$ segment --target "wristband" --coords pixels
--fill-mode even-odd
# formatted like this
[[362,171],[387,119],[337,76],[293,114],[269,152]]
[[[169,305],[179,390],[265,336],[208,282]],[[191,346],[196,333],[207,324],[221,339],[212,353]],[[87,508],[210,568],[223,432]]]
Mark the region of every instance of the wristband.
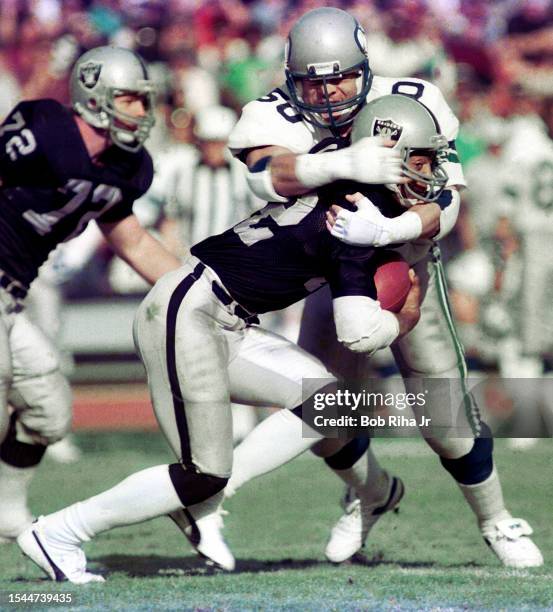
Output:
[[295,171],[296,177],[306,188],[313,188],[328,184],[340,178],[344,178],[346,173],[342,167],[348,163],[343,151],[335,151],[326,153],[314,154],[303,154],[296,157]]
[[422,230],[422,221],[420,217],[416,212],[408,211],[397,217],[388,221],[387,226],[387,230],[389,239],[389,243],[396,243],[407,242],[415,240],[421,236]]

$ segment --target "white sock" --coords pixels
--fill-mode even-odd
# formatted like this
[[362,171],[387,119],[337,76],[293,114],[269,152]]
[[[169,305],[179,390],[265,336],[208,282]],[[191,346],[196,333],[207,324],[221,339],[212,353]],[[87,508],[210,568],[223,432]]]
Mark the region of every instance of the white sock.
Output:
[[0,535],[14,537],[18,535],[33,519],[27,504],[28,498],[28,491],[29,485],[36,471],[37,466],[33,466],[24,468],[12,466],[0,460]]
[[475,485],[466,485],[457,483],[467,501],[477,518],[480,528],[484,529],[490,524],[506,518],[510,518],[510,514],[505,507],[501,486],[495,466],[490,476],[482,482]]
[[44,518],[44,528],[48,537],[62,543],[77,545],[90,539],[99,533],[113,528],[142,522],[174,511],[183,506],[175,490],[169,475],[168,465],[159,465],[133,474],[110,489],[93,497],[65,508]]
[[389,487],[390,477],[386,471],[380,466],[370,447],[365,452],[354,465],[344,470],[332,469],[347,485],[353,487],[358,497],[364,501],[367,505],[375,505],[386,500]]
[[270,472],[287,463],[308,449],[320,439],[320,437],[306,438],[303,421],[289,410],[283,409],[272,414],[255,427],[242,443],[235,448],[233,456],[233,472],[225,490],[225,496],[230,497],[245,483],[257,477]]

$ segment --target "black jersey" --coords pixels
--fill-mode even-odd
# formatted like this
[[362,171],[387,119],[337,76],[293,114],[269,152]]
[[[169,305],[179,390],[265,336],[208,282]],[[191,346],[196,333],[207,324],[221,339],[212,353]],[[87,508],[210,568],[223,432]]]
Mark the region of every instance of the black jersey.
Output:
[[90,219],[96,219],[101,222],[116,222],[132,214],[132,203],[148,189],[153,177],[152,161],[145,149],[133,154],[112,145],[93,163],[88,153],[71,110],[53,100],[44,99],[19,103],[0,127],[0,268],[27,287],[36,276],[39,267],[58,244],[81,233]]
[[352,209],[343,195],[361,190],[390,217],[400,214],[390,191],[384,187],[360,185],[343,180],[319,190],[318,196],[305,196],[287,204],[270,203],[264,208],[225,232],[207,239],[194,246],[190,251],[216,272],[233,298],[252,313],[262,313],[284,308],[302,299],[328,282],[333,298],[350,295],[358,295],[376,298],[373,276],[383,249],[350,246],[333,237],[326,228],[326,212],[333,203]]

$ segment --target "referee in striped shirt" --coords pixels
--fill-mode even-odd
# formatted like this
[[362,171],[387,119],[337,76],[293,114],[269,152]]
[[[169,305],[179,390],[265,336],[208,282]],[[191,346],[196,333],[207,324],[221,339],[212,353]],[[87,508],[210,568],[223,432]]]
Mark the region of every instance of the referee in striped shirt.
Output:
[[178,164],[167,163],[164,169],[162,161],[159,170],[163,178],[161,199],[166,202],[164,213],[166,217],[164,235],[167,231],[167,226],[175,225],[173,230],[177,232],[180,243],[189,246],[194,245],[209,236],[221,233],[266,204],[249,191],[242,165],[231,156],[227,148],[227,139],[237,119],[233,110],[222,106],[213,106],[201,110],[195,115],[194,132],[196,148],[193,154],[181,159]]

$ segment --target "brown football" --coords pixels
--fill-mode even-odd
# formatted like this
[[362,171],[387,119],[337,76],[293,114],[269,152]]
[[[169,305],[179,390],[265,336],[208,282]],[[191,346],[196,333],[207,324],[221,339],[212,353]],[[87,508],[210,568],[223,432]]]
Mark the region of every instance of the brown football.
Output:
[[380,261],[374,275],[374,280],[377,291],[377,297],[383,309],[393,312],[399,312],[403,306],[407,296],[411,287],[411,282],[409,276],[409,265],[399,253],[392,251],[383,251],[379,257]]

